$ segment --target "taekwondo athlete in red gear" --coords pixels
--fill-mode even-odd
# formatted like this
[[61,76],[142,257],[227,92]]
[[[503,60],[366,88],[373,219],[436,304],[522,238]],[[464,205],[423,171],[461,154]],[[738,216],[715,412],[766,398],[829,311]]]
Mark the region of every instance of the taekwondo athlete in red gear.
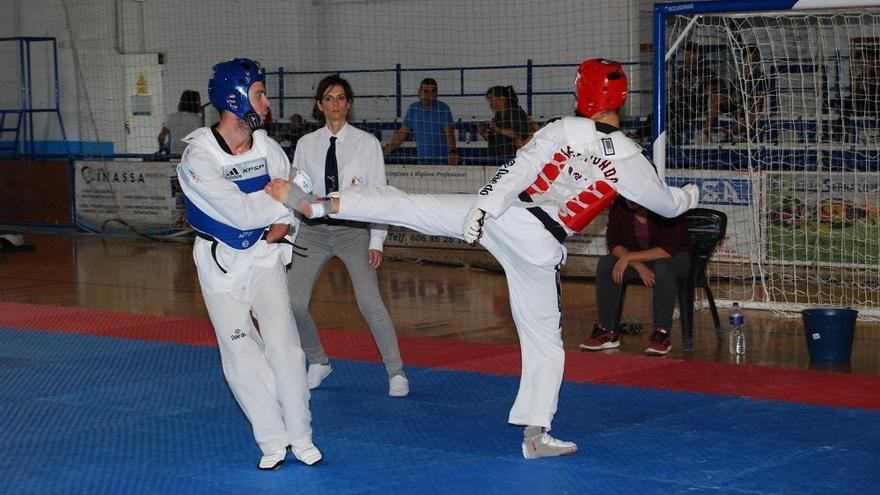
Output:
[[[430,235],[443,235],[480,243],[502,264],[508,283],[512,313],[521,345],[522,372],[519,390],[509,416],[509,423],[525,426],[522,454],[529,459],[570,454],[577,450],[575,443],[559,440],[548,434],[556,409],[565,365],[561,331],[561,301],[559,271],[566,258],[564,239],[588,225],[619,194],[667,217],[675,217],[698,204],[698,189],[692,184],[679,189],[667,186],[658,176],[652,163],[642,154],[642,150],[619,130],[618,109],[626,102],[627,79],[620,63],[595,58],[580,65],[575,82],[578,117],[565,117],[547,124],[480,190],[475,201],[472,195],[408,194],[389,186],[350,188],[331,201],[331,216],[351,220],[396,224]],[[290,185],[273,181],[266,190],[282,200]],[[314,211],[303,209],[304,214],[319,214],[328,204],[318,203]]]
[[[292,246],[282,243],[267,243],[270,224],[283,224],[284,233],[293,219],[289,210],[266,194],[262,189],[272,178],[289,177],[289,163],[283,149],[260,128],[270,107],[265,91],[263,70],[257,62],[241,58],[215,65],[209,85],[210,101],[221,113],[220,122],[214,126],[198,128],[183,139],[188,144],[178,167],[178,179],[185,195],[187,220],[197,232],[193,253],[203,297],[218,341],[224,375],[235,398],[251,424],[254,436],[262,452],[259,469],[278,469],[283,462],[289,445],[296,459],[308,465],[321,461],[322,455],[313,442],[304,356],[290,308],[285,266],[292,258]],[[252,313],[259,323],[260,331],[253,324]]]

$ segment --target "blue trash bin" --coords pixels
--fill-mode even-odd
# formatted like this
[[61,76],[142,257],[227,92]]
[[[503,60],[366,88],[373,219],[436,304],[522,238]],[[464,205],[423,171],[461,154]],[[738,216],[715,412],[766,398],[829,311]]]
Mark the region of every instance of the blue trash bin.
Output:
[[801,311],[810,361],[842,362],[849,362],[851,355],[857,311],[850,308],[816,308]]

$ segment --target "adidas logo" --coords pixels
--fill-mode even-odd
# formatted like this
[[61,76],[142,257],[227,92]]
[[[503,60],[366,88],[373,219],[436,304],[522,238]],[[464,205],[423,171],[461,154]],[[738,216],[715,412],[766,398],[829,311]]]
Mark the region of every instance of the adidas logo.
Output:
[[241,177],[241,174],[237,167],[232,168],[226,172],[225,178],[229,180],[233,180],[237,179]]

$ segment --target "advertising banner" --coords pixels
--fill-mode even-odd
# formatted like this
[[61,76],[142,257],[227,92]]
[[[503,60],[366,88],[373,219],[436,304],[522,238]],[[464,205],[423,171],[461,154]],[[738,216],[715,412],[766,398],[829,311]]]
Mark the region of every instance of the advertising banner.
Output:
[[176,162],[117,161],[79,161],[75,163],[76,219],[77,225],[87,230],[98,232],[107,232],[134,229],[140,232],[151,233],[165,232],[185,227],[183,220],[183,198],[177,183]]
[[[108,232],[133,229],[147,234],[166,233],[185,228],[183,196],[177,183],[176,162],[117,161],[80,161],[75,163],[76,217],[78,225],[88,230]],[[701,176],[694,176],[692,171],[669,170],[667,175],[670,185],[680,186],[688,182],[697,184],[701,190],[701,206],[718,209],[728,214],[728,237],[716,252],[716,259],[744,260],[753,255],[756,237],[754,233],[755,223],[749,211],[756,189],[751,179],[743,173],[722,171],[703,172]],[[388,165],[386,171],[389,184],[411,193],[451,193],[474,194],[488,179],[488,174],[495,172],[495,167],[462,167],[414,165]],[[385,244],[390,246],[471,249],[477,249],[457,239],[427,235],[392,226]],[[600,255],[606,252],[604,235],[607,217],[603,212],[585,230],[565,241],[569,255]],[[832,198],[818,197],[815,191],[817,177],[779,173],[771,176],[769,189],[805,195],[809,190],[813,202]],[[867,174],[854,178],[851,173],[849,178],[836,180],[838,185],[825,188],[871,190],[875,205],[880,179]],[[775,243],[771,254],[786,259],[801,259],[796,254],[782,252]]]
[[[451,193],[474,194],[487,180],[485,167],[461,167],[421,165],[386,165],[386,175],[388,184],[410,193],[423,193],[444,194]],[[430,236],[400,227],[390,226],[386,246],[404,247],[474,249],[482,249],[467,244],[459,239],[437,236]]]
[[697,176],[694,171],[679,171],[672,169],[667,171],[667,183],[671,186],[680,187],[688,183],[696,184],[700,190],[700,202],[698,206],[723,211],[727,216],[727,236],[713,253],[713,260],[740,261],[748,260],[758,254],[756,249],[755,220],[752,212],[752,203],[757,200],[757,185],[760,179],[756,177],[750,178],[747,173],[732,171],[700,171]]
[[880,247],[880,175],[873,173],[843,172],[766,172],[765,198],[766,242],[767,258],[772,261],[845,264],[877,266]]

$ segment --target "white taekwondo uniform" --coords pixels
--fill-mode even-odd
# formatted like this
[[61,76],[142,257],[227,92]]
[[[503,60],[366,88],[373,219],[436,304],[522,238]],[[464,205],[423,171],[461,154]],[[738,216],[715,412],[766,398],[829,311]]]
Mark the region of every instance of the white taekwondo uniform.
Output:
[[480,191],[475,202],[473,195],[407,194],[389,186],[363,186],[348,189],[341,194],[337,218],[399,225],[427,234],[462,238],[462,226],[469,211],[477,207],[487,212],[480,242],[501,264],[507,277],[512,313],[521,344],[522,372],[519,390],[509,416],[509,423],[549,428],[556,410],[564,366],[564,355],[561,334],[561,304],[559,270],[567,255],[562,241],[569,235],[582,229],[619,194],[667,217],[674,217],[697,205],[697,191],[669,187],[659,178],[653,165],[642,153],[642,149],[614,127],[578,117],[565,117],[546,124]]
[[[188,144],[178,167],[179,182],[186,199],[187,219],[200,236],[194,242],[193,254],[205,303],[218,340],[224,374],[235,398],[252,425],[254,436],[264,454],[275,452],[291,444],[303,448],[311,445],[311,421],[304,355],[290,308],[285,265],[291,261],[292,250],[290,245],[279,243],[268,244],[261,238],[266,228],[273,223],[293,224],[291,211],[262,191],[271,178],[288,178],[290,166],[283,149],[262,130],[254,131],[252,149],[234,157],[211,128],[196,129],[184,139]],[[253,324],[252,314],[259,323],[259,333]]]

